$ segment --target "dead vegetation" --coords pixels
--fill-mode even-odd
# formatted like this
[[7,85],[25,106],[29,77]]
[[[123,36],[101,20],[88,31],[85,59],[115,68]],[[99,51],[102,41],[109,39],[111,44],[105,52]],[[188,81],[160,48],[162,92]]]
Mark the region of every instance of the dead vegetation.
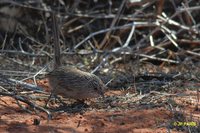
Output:
[[[188,132],[199,132],[199,117],[198,113],[199,109],[200,53],[200,49],[199,18],[200,2],[193,0],[130,0],[114,1],[110,0],[106,1],[91,0],[85,1],[81,0],[75,1],[69,0],[49,1],[51,0],[35,1],[23,0],[13,1],[0,1],[0,63],[0,93],[2,100],[6,96],[16,100],[15,104],[19,106],[21,110],[41,116],[40,112],[46,112],[50,118],[53,113],[53,119],[56,119],[55,114],[60,112],[77,113],[87,113],[91,111],[104,112],[128,111],[137,110],[163,108],[170,112],[171,116],[164,122],[154,126],[161,126],[168,130],[177,130]],[[73,100],[64,99],[65,105],[54,99],[48,107],[44,107],[49,95],[49,91],[48,84],[44,76],[48,71],[52,70],[54,53],[53,50],[54,37],[52,13],[56,14],[58,22],[59,38],[62,60],[63,65],[75,66],[80,69],[94,73],[100,77],[107,85],[109,89],[104,100],[100,99],[89,100],[85,105],[76,104]],[[196,122],[198,126],[177,126],[172,123],[177,122]],[[128,126],[126,131],[133,129],[134,127]],[[122,121],[120,124],[125,125],[126,121]],[[128,121],[129,116],[124,115]],[[43,116],[43,120],[48,118]],[[87,129],[88,131],[98,131]],[[115,128],[114,124],[110,127]]]

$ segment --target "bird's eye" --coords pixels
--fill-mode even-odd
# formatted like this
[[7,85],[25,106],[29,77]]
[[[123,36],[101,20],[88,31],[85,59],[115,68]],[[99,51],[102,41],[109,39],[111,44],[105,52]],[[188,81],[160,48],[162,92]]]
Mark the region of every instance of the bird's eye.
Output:
[[94,90],[98,90],[96,86],[94,89]]

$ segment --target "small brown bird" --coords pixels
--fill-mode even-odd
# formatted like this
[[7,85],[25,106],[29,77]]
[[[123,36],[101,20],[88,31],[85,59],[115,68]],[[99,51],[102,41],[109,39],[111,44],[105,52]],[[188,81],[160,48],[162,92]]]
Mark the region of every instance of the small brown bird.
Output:
[[89,98],[96,98],[104,95],[104,90],[106,87],[104,83],[102,82],[100,78],[93,74],[79,70],[75,68],[67,66],[62,66],[60,67],[54,69],[54,70],[47,74],[47,79],[48,77],[49,84],[52,89],[52,93],[58,95],[60,95],[65,98],[70,98],[78,100],[83,100]]
[[79,70],[75,68],[67,66],[62,66],[60,58],[60,52],[59,33],[59,28],[56,15],[54,13],[52,14],[54,37],[54,70],[47,74],[47,79],[48,77],[49,84],[52,90],[52,94],[60,95],[65,98],[70,98],[78,100],[83,100],[89,98],[95,98],[101,96],[103,96],[105,87],[104,83],[102,82],[100,78],[93,74]]

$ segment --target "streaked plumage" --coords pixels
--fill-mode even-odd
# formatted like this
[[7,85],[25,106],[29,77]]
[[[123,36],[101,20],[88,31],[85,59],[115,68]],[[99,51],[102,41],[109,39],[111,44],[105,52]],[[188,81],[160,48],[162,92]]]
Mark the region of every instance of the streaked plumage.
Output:
[[102,82],[100,78],[93,74],[86,72],[82,71],[72,67],[67,67],[63,66],[55,69],[47,75],[48,81],[49,79],[49,84],[52,89],[52,92],[57,95],[61,95],[62,97],[69,98],[78,99],[95,98],[101,96],[99,95],[103,96],[103,94],[105,87],[104,83]]

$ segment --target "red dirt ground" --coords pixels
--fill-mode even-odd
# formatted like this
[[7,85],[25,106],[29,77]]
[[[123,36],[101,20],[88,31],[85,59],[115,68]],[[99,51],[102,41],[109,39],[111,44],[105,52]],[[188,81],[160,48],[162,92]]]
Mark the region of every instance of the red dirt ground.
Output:
[[[110,110],[110,111],[102,109],[91,110],[87,110],[83,113],[53,113],[53,120],[47,120],[47,115],[43,112],[36,111],[36,113],[32,114],[25,111],[16,104],[16,100],[10,97],[2,96],[0,98],[0,132],[5,133],[19,132],[22,133],[33,133],[37,132],[46,133],[81,133],[85,132],[104,133],[150,133],[152,132],[157,133],[168,132],[166,127],[173,118],[173,115],[166,106],[157,107],[149,108],[135,108],[119,110]],[[194,102],[196,101],[195,92],[189,91],[188,90],[187,94],[191,94],[190,98],[181,97],[176,99],[175,98],[176,104],[182,104],[184,110],[189,116],[192,111],[194,117],[199,119],[199,112],[195,110]],[[117,95],[121,95],[120,91],[111,91],[107,93],[107,95],[112,94]],[[172,132],[175,133],[183,132],[182,131],[178,131],[174,128],[169,130]],[[41,83],[40,85],[46,86],[46,81]],[[35,124],[38,120],[40,123],[39,125]]]

